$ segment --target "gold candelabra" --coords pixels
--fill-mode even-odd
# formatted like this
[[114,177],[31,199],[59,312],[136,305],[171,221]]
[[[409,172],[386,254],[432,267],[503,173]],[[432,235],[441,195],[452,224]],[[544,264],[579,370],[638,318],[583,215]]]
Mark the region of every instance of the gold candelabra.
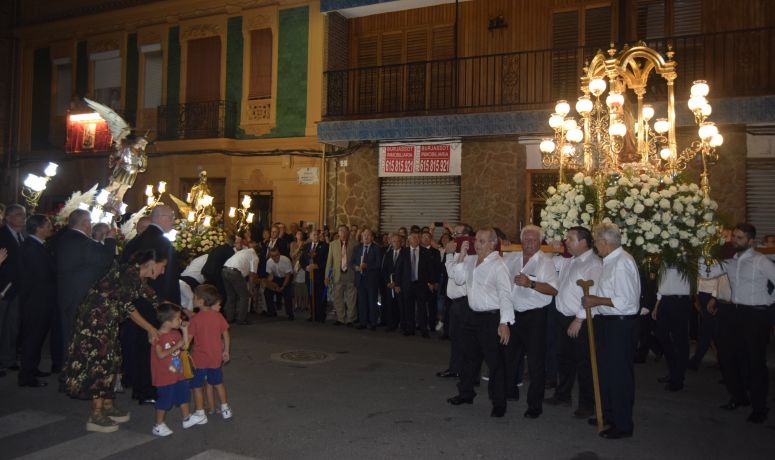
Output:
[[198,199],[197,206],[189,210],[187,216],[187,220],[195,229],[201,229],[210,228],[212,221],[212,216],[208,212],[208,211],[212,205],[214,197],[210,195],[205,194]]
[[46,188],[48,183],[57,173],[58,165],[50,161],[44,170],[44,176],[40,176],[30,173],[28,174],[23,183],[21,194],[28,206],[28,210],[30,214],[34,213],[38,206],[41,197]]
[[157,186],[155,191],[153,185],[146,185],[145,191],[147,211],[151,212],[149,211],[158,205],[163,203],[160,202],[162,196],[166,191],[166,181],[160,181]]
[[[670,46],[665,57],[642,42],[617,52],[612,44],[606,55],[600,50],[584,69],[580,87],[582,94],[574,105],[579,119],[569,116],[572,106],[565,100],[558,101],[548,123],[554,131],[554,138],[544,139],[540,145],[544,166],[559,168],[562,183],[566,168],[607,175],[620,173],[626,170],[655,172],[674,176],[685,169],[689,162],[699,155],[702,161],[701,185],[704,192],[709,195],[708,162],[719,158],[715,149],[723,143],[723,138],[714,124],[707,120],[713,110],[707,99],[709,87],[706,81],[698,80],[693,83],[688,104],[697,125],[699,138],[681,151],[677,149],[674,83],[677,77],[674,53]],[[654,118],[657,111],[654,105],[646,102],[649,79],[655,75],[660,76],[666,85],[666,117]]]
[[235,225],[238,234],[242,234],[253,222],[254,218],[254,213],[249,211],[252,201],[251,197],[248,195],[244,195],[241,203],[241,207],[238,208],[234,207],[230,207],[228,216],[232,219],[236,219]]

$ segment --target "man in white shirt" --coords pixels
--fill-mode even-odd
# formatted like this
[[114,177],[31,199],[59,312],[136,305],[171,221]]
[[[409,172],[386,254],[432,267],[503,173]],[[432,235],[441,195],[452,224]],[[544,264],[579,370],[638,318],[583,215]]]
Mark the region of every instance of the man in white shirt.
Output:
[[557,272],[551,257],[540,250],[543,232],[539,226],[527,225],[522,230],[520,236],[523,251],[506,254],[504,260],[509,269],[512,281],[511,296],[515,312],[515,323],[511,326],[509,343],[504,352],[504,360],[507,396],[518,397],[517,380],[517,371],[519,358],[526,354],[530,375],[530,382],[527,398],[528,408],[523,416],[533,419],[538,418],[542,412],[542,403],[544,398],[547,331],[547,313],[545,307],[551,303],[553,296],[557,294]]
[[267,262],[266,269],[268,277],[268,281],[274,282],[279,289],[276,290],[269,286],[266,287],[267,297],[267,311],[270,316],[276,316],[280,301],[284,304],[287,319],[291,321],[294,320],[292,278],[294,273],[292,264],[289,258],[281,254],[279,248],[275,247],[270,250],[270,258]]
[[179,280],[181,295],[181,306],[186,309],[190,310],[193,309],[193,291],[196,287],[205,282],[205,279],[202,270],[208,258],[208,254],[203,254],[193,259],[181,274]]
[[555,298],[556,308],[560,315],[556,330],[558,345],[559,381],[553,397],[544,402],[553,405],[571,405],[573,385],[578,378],[578,407],[573,416],[580,418],[587,418],[594,414],[594,398],[587,328],[583,326],[587,315],[582,305],[583,289],[577,284],[577,280],[591,280],[597,286],[602,269],[602,262],[592,249],[594,242],[591,232],[586,227],[572,227],[566,234],[565,246],[573,257],[569,258],[558,256],[554,257],[555,266],[559,269],[558,293]]
[[473,389],[474,383],[478,378],[477,372],[483,357],[490,371],[488,391],[493,407],[491,413],[491,417],[504,417],[506,410],[506,398],[505,379],[500,345],[508,345],[510,333],[509,327],[514,321],[514,311],[510,297],[511,285],[508,269],[496,249],[498,239],[494,230],[490,227],[478,230],[476,237],[476,257],[465,257],[468,250],[468,242],[463,242],[457,261],[449,274],[459,286],[465,284],[468,295],[469,307],[462,330],[463,352],[463,367],[457,395],[447,400],[451,405],[472,404],[476,394]]
[[250,298],[249,284],[255,276],[259,263],[259,259],[255,249],[255,243],[251,241],[246,248],[238,251],[225,262],[222,271],[223,280],[227,295],[223,311],[227,321],[232,322],[236,320],[238,324],[245,325],[249,324],[247,317]]
[[688,279],[673,267],[668,267],[663,272],[659,280],[657,292],[657,301],[652,312],[652,317],[656,322],[656,335],[662,347],[668,368],[669,374],[658,379],[658,383],[665,383],[668,391],[674,392],[682,390],[684,386],[684,379],[688,363],[690,349],[689,324],[692,306]]
[[768,281],[775,284],[775,266],[766,256],[754,250],[756,231],[755,227],[747,223],[740,223],[734,229],[732,239],[736,253],[733,258],[727,261],[727,269],[731,290],[732,310],[720,320],[720,335],[724,337],[718,352],[726,386],[731,398],[722,408],[732,410],[749,402],[748,395],[750,390],[750,402],[753,410],[747,421],[758,424],[763,423],[767,418],[768,373],[766,359],[767,344],[771,328],[767,310],[774,300],[767,288]]
[[[638,269],[633,257],[621,247],[621,234],[617,225],[609,223],[604,223],[595,227],[594,234],[596,251],[604,259],[600,282],[593,288],[596,295],[583,296],[581,304],[585,307],[596,307],[595,323],[597,334],[601,395],[604,421],[609,427],[600,433],[601,437],[612,439],[631,437],[634,427],[632,416],[634,401],[634,372],[633,368],[634,348],[634,335],[637,324],[636,320],[640,309],[640,279]],[[590,419],[590,424],[597,424],[596,420]]]

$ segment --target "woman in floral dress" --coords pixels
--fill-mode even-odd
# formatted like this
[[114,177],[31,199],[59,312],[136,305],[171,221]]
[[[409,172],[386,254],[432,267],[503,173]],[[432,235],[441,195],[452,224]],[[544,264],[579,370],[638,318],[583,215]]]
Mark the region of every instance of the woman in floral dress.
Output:
[[158,339],[158,331],[136,311],[133,302],[140,297],[145,298],[155,304],[157,300],[154,291],[147,285],[146,280],[155,278],[164,273],[167,255],[150,250],[135,253],[132,261],[126,265],[115,263],[109,272],[91,289],[78,309],[73,337],[64,370],[66,391],[68,395],[74,398],[91,400],[91,415],[86,425],[87,431],[110,432],[118,430],[118,423],[129,421],[129,412],[118,410],[113,403],[115,398],[114,387],[115,379],[121,368],[121,349],[119,339],[119,324],[128,318],[147,331],[151,341]]

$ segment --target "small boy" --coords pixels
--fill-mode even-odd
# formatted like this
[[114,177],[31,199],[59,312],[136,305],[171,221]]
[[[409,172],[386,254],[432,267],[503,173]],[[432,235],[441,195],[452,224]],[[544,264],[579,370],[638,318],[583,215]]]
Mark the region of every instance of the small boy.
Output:
[[[194,376],[191,380],[191,387],[193,391],[196,411],[193,415],[206,418],[204,411],[203,385],[205,381],[217,391],[221,406],[221,414],[224,420],[232,418],[232,412],[228,404],[221,365],[230,361],[230,337],[228,324],[220,312],[221,306],[221,298],[216,286],[205,284],[197,287],[194,292],[193,305],[201,310],[191,320],[188,330],[190,335],[188,340],[194,342],[192,357],[195,367]],[[214,401],[209,401],[212,409]]]
[[[157,319],[161,325],[159,329],[160,337],[151,349],[151,372],[153,385],[157,388],[156,413],[156,423],[152,431],[154,435],[163,437],[171,435],[173,431],[165,424],[165,414],[175,406],[180,406],[183,417],[182,425],[184,429],[199,424],[204,424],[208,421],[204,415],[190,414],[188,381],[183,378],[180,350],[186,342],[188,337],[187,327],[182,324],[181,307],[171,303],[162,303],[157,309]],[[178,329],[183,331],[182,337]]]

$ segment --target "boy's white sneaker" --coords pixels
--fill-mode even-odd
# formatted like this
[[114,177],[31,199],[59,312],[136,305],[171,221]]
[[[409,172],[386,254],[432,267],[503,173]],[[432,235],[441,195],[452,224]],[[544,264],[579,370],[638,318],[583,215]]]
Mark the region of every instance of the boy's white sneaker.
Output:
[[223,419],[226,420],[232,418],[232,412],[229,406],[225,405],[221,407],[221,414]]
[[182,425],[184,429],[186,429],[196,425],[206,424],[208,420],[206,414],[202,413],[195,412],[195,413],[189,415],[189,417],[183,420]]
[[156,436],[163,437],[169,436],[169,435],[173,434],[173,431],[165,424],[167,423],[163,423],[156,425],[153,427],[152,434]]

